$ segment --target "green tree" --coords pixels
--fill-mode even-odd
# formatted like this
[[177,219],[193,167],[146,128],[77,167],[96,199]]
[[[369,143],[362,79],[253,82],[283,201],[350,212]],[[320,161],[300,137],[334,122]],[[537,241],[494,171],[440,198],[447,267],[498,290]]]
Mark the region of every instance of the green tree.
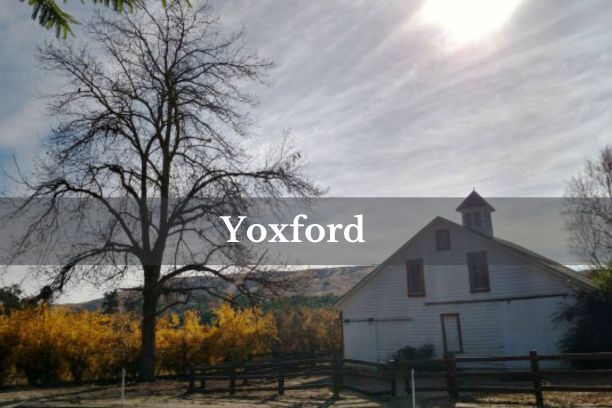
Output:
[[10,313],[10,310],[20,308],[22,305],[22,301],[21,297],[22,291],[18,285],[15,284],[7,287],[0,288],[0,311],[6,314]]
[[110,314],[118,312],[119,308],[118,289],[113,289],[115,290],[109,291],[104,293],[102,304],[102,312],[106,314]]
[[584,259],[585,264],[592,265],[594,269],[590,272],[596,289],[580,291],[576,296],[575,301],[564,306],[555,317],[558,322],[570,325],[560,344],[565,352],[599,352],[612,350],[612,274],[612,147],[606,146],[599,153],[597,159],[587,161],[584,170],[569,182],[564,204],[564,213],[567,218],[566,225],[570,234],[572,250]]
[[608,352],[612,350],[612,322],[610,318],[612,314],[612,293],[609,286],[605,286],[593,291],[583,291],[577,294],[575,302],[564,306],[556,316],[557,321],[569,324],[569,328],[562,339],[560,345],[564,352]]

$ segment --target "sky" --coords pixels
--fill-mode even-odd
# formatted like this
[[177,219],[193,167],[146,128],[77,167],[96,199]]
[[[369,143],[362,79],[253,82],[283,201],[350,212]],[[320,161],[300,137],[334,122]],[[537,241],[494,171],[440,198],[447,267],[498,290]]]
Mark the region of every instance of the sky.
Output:
[[[288,2],[267,0],[211,0],[225,27],[234,31],[244,26],[249,46],[278,65],[270,74],[270,84],[256,89],[260,104],[253,113],[258,122],[252,131],[264,138],[279,138],[284,130],[290,130],[295,146],[307,157],[306,172],[334,196],[464,196],[474,187],[487,196],[562,196],[566,183],[610,138],[612,89],[611,2],[604,0],[502,0],[498,1],[464,0],[460,9],[455,0],[417,0]],[[54,122],[45,115],[41,94],[59,91],[64,80],[36,67],[35,46],[54,39],[53,32],[43,30],[30,20],[28,6],[4,1],[0,6],[0,139],[0,164],[10,167],[13,155],[25,165],[37,150],[38,143]],[[69,2],[82,21],[93,13],[93,5]],[[83,39],[82,29],[75,27],[75,40]]]
[[[612,2],[605,0],[438,0],[334,1],[210,0],[227,30],[245,29],[248,46],[276,63],[268,84],[254,90],[261,104],[252,112],[256,122],[252,132],[267,140],[274,140],[288,129],[295,145],[307,159],[306,173],[335,196],[464,196],[474,188],[487,197],[562,196],[567,181],[609,141],[612,122]],[[14,159],[26,168],[38,151],[40,141],[53,125],[53,119],[46,115],[42,94],[60,91],[64,79],[39,69],[35,57],[37,46],[55,40],[53,31],[45,31],[31,20],[28,4],[3,1],[0,7],[0,166],[10,168]],[[73,0],[67,5],[83,21],[93,14],[94,5]],[[83,41],[84,32],[76,26],[73,41]],[[10,195],[6,180],[0,180],[0,192]]]
[[[488,196],[562,196],[566,181],[580,171],[586,158],[593,157],[610,138],[612,82],[608,80],[612,72],[611,35],[612,2],[606,1],[515,0],[501,1],[472,0],[463,2],[468,10],[456,10],[457,1],[367,1],[285,2],[226,1],[220,12],[229,21],[244,25],[260,52],[280,62],[273,85],[262,94],[259,114],[263,131],[274,133],[279,126],[290,128],[298,146],[306,153],[315,179],[329,186],[331,195],[406,196],[464,196],[474,187]],[[486,26],[489,19],[500,22],[496,30],[470,37],[470,27]],[[423,7],[443,14],[422,18]],[[506,19],[496,19],[495,9],[504,9]]]

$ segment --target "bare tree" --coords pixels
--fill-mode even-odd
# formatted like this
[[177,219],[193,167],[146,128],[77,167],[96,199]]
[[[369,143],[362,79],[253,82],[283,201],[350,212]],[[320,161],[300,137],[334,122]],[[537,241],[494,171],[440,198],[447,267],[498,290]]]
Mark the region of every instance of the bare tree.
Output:
[[571,244],[575,252],[583,256],[586,262],[591,263],[600,269],[612,263],[612,148],[607,146],[600,151],[598,159],[594,161],[587,161],[584,171],[570,181],[564,202],[564,211],[567,218],[566,226],[570,233]]
[[[245,50],[242,33],[226,36],[208,5],[190,8],[182,2],[173,2],[167,6],[144,6],[134,14],[106,17],[98,15],[89,25],[88,48],[77,48],[65,42],[40,48],[40,61],[45,68],[65,74],[70,82],[61,92],[50,97],[51,113],[61,121],[45,142],[45,151],[34,172],[22,179],[33,192],[19,210],[24,212],[35,203],[42,208],[19,242],[19,250],[49,250],[58,240],[52,235],[63,213],[87,219],[88,207],[94,206],[106,214],[104,222],[79,219],[78,232],[92,238],[70,246],[66,260],[50,272],[52,290],[61,291],[70,280],[99,276],[108,280],[121,279],[138,265],[143,283],[141,379],[153,380],[155,369],[155,328],[160,296],[173,290],[172,282],[178,277],[195,273],[214,277],[234,286],[237,292],[251,294],[273,289],[282,283],[282,274],[268,274],[254,263],[249,248],[216,240],[215,228],[200,228],[198,221],[209,221],[226,212],[237,213],[249,210],[249,197],[317,196],[321,191],[302,175],[300,154],[288,148],[284,138],[277,148],[261,153],[248,153],[249,117],[245,112],[253,103],[252,97],[243,91],[246,83],[260,82],[270,63]],[[198,289],[223,297],[213,286],[204,283]],[[211,263],[212,254],[222,254],[225,264]],[[68,200],[78,198],[77,204]]]

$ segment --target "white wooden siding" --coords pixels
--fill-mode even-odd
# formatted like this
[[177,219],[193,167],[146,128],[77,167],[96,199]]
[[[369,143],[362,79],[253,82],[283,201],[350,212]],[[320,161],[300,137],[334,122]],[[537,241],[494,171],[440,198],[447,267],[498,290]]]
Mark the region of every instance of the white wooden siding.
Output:
[[344,323],[344,353],[346,358],[350,358],[368,361],[378,361],[377,351],[378,349],[376,341],[377,333],[374,321],[359,321],[359,322]]
[[[439,225],[434,224],[417,240],[401,252],[341,305],[345,319],[374,319],[375,340],[371,340],[370,346],[376,353],[368,353],[368,359],[375,355],[379,362],[388,359],[397,349],[409,345],[417,347],[424,344],[433,344],[438,355],[443,352],[440,313],[459,313],[465,355],[492,355],[526,353],[533,348],[540,348],[542,352],[557,352],[557,343],[564,329],[553,324],[550,315],[558,308],[561,297],[548,297],[528,300],[492,301],[475,303],[429,304],[425,303],[496,299],[523,296],[535,296],[571,293],[571,289],[564,279],[532,264],[527,263],[493,242],[473,236],[462,229],[441,221]],[[466,252],[487,250],[489,264],[490,292],[471,294],[467,264]],[[426,297],[407,297],[405,260],[422,257],[424,265]],[[451,250],[435,251],[435,229],[451,227]],[[345,351],[350,358],[364,358],[350,345],[356,329],[351,327],[354,323],[345,324]],[[402,322],[380,322],[392,318],[404,318],[413,320]],[[526,320],[525,313],[530,310],[537,311],[529,314]]]

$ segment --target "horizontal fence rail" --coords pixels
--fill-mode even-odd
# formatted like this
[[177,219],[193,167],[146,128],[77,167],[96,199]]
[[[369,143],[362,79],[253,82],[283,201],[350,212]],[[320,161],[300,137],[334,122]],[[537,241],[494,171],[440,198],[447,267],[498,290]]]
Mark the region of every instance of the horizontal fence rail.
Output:
[[[200,365],[191,367],[189,375],[189,391],[212,392],[226,391],[231,395],[235,394],[237,387],[245,388],[251,391],[277,391],[279,395],[283,395],[285,390],[296,389],[318,388],[332,386],[335,394],[339,393],[340,382],[336,378],[342,370],[338,367],[343,361],[337,357],[319,357],[317,358],[310,358],[238,363],[228,363],[216,365]],[[285,385],[286,379],[304,378],[315,377],[319,380],[299,384]],[[226,388],[208,388],[210,382],[223,383],[227,384]],[[195,387],[197,382],[200,387]],[[277,385],[271,385],[274,381]]]
[[[529,354],[508,356],[458,357],[449,353],[442,359],[427,359],[402,361],[374,362],[343,358],[338,355],[329,355],[306,358],[294,358],[195,366],[191,367],[189,375],[189,392],[228,392],[232,396],[238,387],[254,391],[275,391],[282,396],[285,390],[311,388],[330,387],[336,399],[344,387],[372,394],[398,394],[397,385],[403,377],[406,392],[411,392],[410,371],[417,370],[419,382],[429,379],[440,380],[438,384],[415,384],[416,391],[444,391],[455,399],[461,393],[532,393],[537,407],[544,407],[544,392],[612,392],[612,385],[586,385],[572,384],[562,385],[550,383],[552,379],[567,376],[595,376],[612,378],[612,352],[591,353],[539,354],[533,349]],[[386,384],[385,390],[369,392],[344,381],[349,377]],[[575,369],[576,363],[600,363],[608,361],[610,368],[597,368]],[[569,368],[556,368],[541,367],[541,362],[569,362]],[[285,380],[311,377],[317,380],[285,386]],[[512,363],[513,369],[498,365],[485,367],[473,367],[479,363]],[[492,377],[519,384],[498,385],[489,383]],[[226,387],[213,389],[207,387],[208,382],[225,383]],[[463,384],[463,379],[472,379],[470,384]]]
[[[495,393],[529,393],[534,395],[536,408],[544,407],[544,392],[612,392],[612,386],[604,385],[548,384],[551,380],[561,376],[579,376],[583,378],[587,376],[599,376],[612,375],[612,369],[586,368],[581,369],[569,368],[542,368],[540,362],[559,362],[573,364],[579,363],[610,362],[612,368],[612,352],[585,353],[546,354],[540,355],[534,349],[527,355],[479,357],[457,357],[450,354],[445,356],[445,361],[447,380],[447,390],[451,396],[457,397],[460,392]],[[471,385],[463,386],[456,385],[462,377],[486,376],[490,377],[496,375],[509,378],[527,380],[529,385],[523,386]],[[461,364],[474,363],[498,363],[502,362],[525,362],[525,366],[521,369],[494,370],[461,369]]]

